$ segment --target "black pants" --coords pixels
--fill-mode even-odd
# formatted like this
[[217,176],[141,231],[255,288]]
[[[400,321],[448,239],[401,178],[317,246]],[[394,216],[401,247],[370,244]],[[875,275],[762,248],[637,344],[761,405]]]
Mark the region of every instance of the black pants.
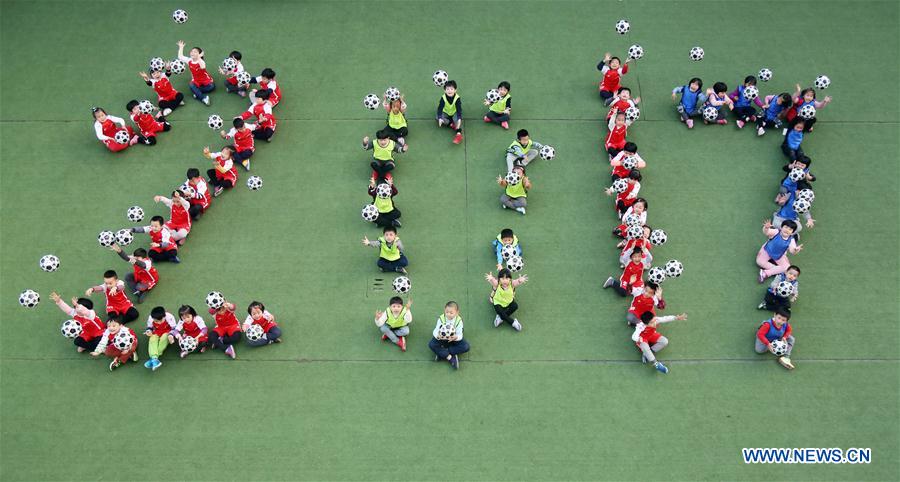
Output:
[[514,321],[512,317],[513,313],[517,311],[518,307],[517,303],[513,300],[507,307],[503,307],[495,303],[493,306],[497,315],[505,322],[511,325]]
[[608,155],[609,153],[610,158],[614,157],[623,149],[619,149],[614,147],[608,147],[607,149]]
[[805,127],[804,128],[804,132],[810,132],[816,122],[816,118],[814,116],[813,118],[804,120]]
[[178,255],[178,251],[176,247],[176,249],[165,250],[159,251],[149,250],[149,256],[152,260],[161,262],[170,261]]
[[753,106],[747,106],[739,107],[735,106],[733,110],[734,115],[739,119],[745,122],[750,122],[750,116],[756,116],[757,112]]
[[783,152],[787,158],[791,161],[795,161],[799,158],[804,157],[805,155],[801,147],[796,148],[798,149],[791,149],[787,142],[786,138],[781,147]]
[[221,337],[214,331],[210,331],[208,336],[209,340],[214,347],[222,350],[226,349],[228,345],[232,345],[236,344],[240,341],[241,337],[241,332],[239,331],[234,332],[232,335],[228,336]]
[[148,291],[149,289],[146,284],[142,283],[137,283],[133,273],[127,273],[125,276],[125,281],[126,285],[132,292],[136,292],[140,291],[141,292]]
[[203,213],[203,207],[199,204],[191,204],[188,212],[192,220],[197,220]]
[[137,309],[133,306],[123,313],[115,312],[108,312],[107,315],[111,315],[114,313],[118,315],[120,323],[124,324],[135,320],[139,317],[139,313]]
[[254,139],[268,141],[274,134],[274,129],[266,127],[268,128],[262,129],[257,128],[257,129],[253,131],[253,135]]
[[393,226],[395,220],[400,219],[401,213],[395,206],[393,210],[387,213],[380,213],[377,219],[375,220],[375,224],[381,227]]
[[486,117],[490,119],[491,122],[499,124],[503,122],[507,122],[510,120],[510,116],[507,114],[499,114],[489,110],[486,114]]
[[395,129],[389,126],[385,126],[384,130],[387,134],[390,139],[397,141],[402,137],[403,138],[407,137],[408,133],[408,127],[402,127],[398,129]]
[[373,160],[370,165],[373,170],[379,174],[377,175],[381,178],[385,177],[387,174],[395,168],[395,164],[393,161],[389,161],[385,162],[377,160]]
[[774,311],[780,308],[784,308],[788,309],[792,306],[789,298],[780,297],[771,292],[767,290],[764,298],[765,306],[766,311]]
[[765,129],[766,127],[779,128],[781,125],[781,120],[777,118],[771,120],[767,119],[765,113],[762,113],[757,119],[757,127]]
[[164,100],[160,100],[158,103],[159,109],[163,110],[168,108],[174,110],[179,107],[181,103],[184,99],[184,95],[179,92],[173,100],[169,101]]
[[209,169],[207,172],[208,179],[208,183],[214,186],[214,187],[231,188],[234,186],[232,180],[222,179],[218,179],[216,176],[216,169]]
[[102,335],[89,340],[85,340],[79,336],[79,337],[74,338],[73,343],[77,346],[85,349],[90,352],[94,351],[99,343],[102,339]]
[[620,280],[616,279],[611,286],[614,290],[618,294],[623,297],[627,296],[629,293],[621,284]]
[[[148,136],[138,135],[138,142],[142,143],[146,145],[155,145],[157,141],[155,135]],[[165,117],[158,117],[157,120],[164,123],[163,132],[167,132],[171,130],[171,125],[166,121]]]
[[612,92],[604,90],[600,90],[599,92],[600,98],[604,101],[604,105],[608,105],[611,103],[611,99],[616,95]]
[[233,156],[235,162],[241,163],[245,160],[251,158],[254,153],[254,151],[250,149],[242,151],[236,151]]

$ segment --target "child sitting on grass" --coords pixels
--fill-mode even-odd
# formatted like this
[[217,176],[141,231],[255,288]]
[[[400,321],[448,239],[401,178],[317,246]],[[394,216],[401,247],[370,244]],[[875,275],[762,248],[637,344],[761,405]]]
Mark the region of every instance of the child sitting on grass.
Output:
[[753,103],[762,108],[764,104],[758,95],[752,101],[746,97],[745,92],[748,87],[756,87],[757,81],[756,76],[750,75],[745,78],[743,84],[739,85],[729,96],[734,104],[733,112],[737,118],[736,123],[737,127],[741,129],[748,123],[757,121],[757,110],[753,107]]
[[[763,310],[774,311],[781,308],[790,309],[792,303],[796,301],[799,293],[799,283],[798,278],[801,272],[799,267],[795,265],[791,265],[785,272],[775,276],[773,280],[765,293],[763,301],[758,305],[758,309]],[[786,297],[776,292],[776,289],[781,282],[787,282],[791,284],[792,288],[792,293]]]
[[[137,351],[138,345],[138,340],[133,330],[121,324],[118,315],[112,315],[107,321],[106,328],[102,335],[100,340],[96,347],[90,354],[94,357],[104,354],[111,359],[108,370],[112,371],[131,360],[137,363],[138,359]],[[133,341],[132,345],[124,351],[116,347],[114,343],[115,337],[122,329],[130,333]]]
[[282,332],[275,320],[275,316],[268,312],[263,304],[257,301],[252,301],[247,309],[248,315],[243,324],[243,331],[247,332],[251,325],[259,325],[263,328],[263,333],[262,337],[256,340],[247,339],[247,344],[251,346],[263,346],[275,343],[281,343]]
[[532,185],[530,179],[526,176],[524,167],[520,166],[515,166],[512,172],[518,174],[518,182],[510,183],[508,179],[509,175],[506,177],[498,176],[497,183],[506,189],[500,197],[500,201],[502,209],[513,209],[522,214],[526,214],[527,198],[527,191],[531,189]]
[[628,64],[631,59],[627,58],[623,65],[618,57],[614,57],[607,51],[602,60],[598,63],[597,68],[603,76],[602,80],[599,85],[599,94],[605,105],[610,105],[615,94],[618,90],[620,85],[621,76],[628,73]]
[[52,292],[50,296],[52,301],[56,304],[59,309],[76,321],[80,323],[82,330],[80,334],[72,340],[78,353],[86,351],[94,351],[99,343],[106,327],[99,316],[97,316],[93,309],[93,304],[91,300],[87,298],[71,298],[72,306],[67,305],[56,292]]
[[498,271],[503,269],[504,256],[502,251],[505,246],[511,246],[517,256],[522,256],[522,250],[517,237],[514,233],[512,229],[506,228],[501,230],[500,234],[492,241],[492,245],[496,258]]
[[179,345],[183,337],[191,337],[195,339],[196,343],[196,347],[192,350],[181,350],[180,357],[184,358],[194,351],[205,352],[209,345],[208,338],[208,329],[203,319],[197,313],[193,307],[189,305],[182,305],[179,309],[179,320],[176,325],[175,336],[179,343]]
[[797,229],[797,223],[790,220],[784,221],[778,229],[774,228],[771,221],[767,219],[763,224],[763,233],[768,239],[760,249],[756,258],[757,264],[760,268],[758,278],[758,283],[763,283],[766,278],[785,272],[791,264],[786,255],[789,251],[792,255],[798,253],[803,249],[803,244],[797,244],[794,235]]
[[393,197],[397,195],[398,191],[392,180],[388,179],[385,184],[389,187],[390,194],[385,196],[377,191],[379,191],[374,179],[370,179],[369,187],[367,192],[371,196],[379,214],[375,220],[375,224],[383,228],[389,226],[397,228],[401,226],[400,218],[401,212],[397,208],[393,201]]
[[[721,108],[723,105],[727,105],[730,111],[734,109],[734,104],[730,97],[727,94],[727,85],[722,82],[716,82],[712,88],[707,90],[707,98],[703,108],[710,106],[714,107],[717,112],[717,118],[713,121],[720,125],[727,125],[726,114],[722,112]],[[704,117],[704,123],[708,124],[711,122]]]
[[210,308],[209,313],[213,315],[215,320],[215,326],[209,335],[211,343],[213,347],[224,351],[226,355],[233,359],[237,358],[234,346],[240,341],[242,331],[241,326],[235,314],[235,306],[232,302],[225,301],[217,308]]
[[454,368],[458,370],[460,365],[458,355],[468,352],[470,348],[468,341],[463,338],[463,320],[459,312],[459,305],[454,301],[450,301],[445,305],[444,312],[437,320],[433,333],[433,337],[429,343],[429,347],[435,354],[435,361],[445,360]]
[[407,348],[406,339],[410,332],[409,325],[413,320],[410,308],[411,306],[411,298],[404,307],[402,298],[395,296],[389,299],[389,305],[385,311],[376,310],[375,315],[375,324],[382,333],[381,340],[389,340],[396,345],[400,347],[401,351],[405,352]]
[[647,311],[642,314],[639,322],[636,326],[631,338],[637,347],[642,353],[642,363],[652,363],[655,369],[664,374],[668,374],[669,370],[667,366],[657,360],[655,354],[665,348],[668,344],[668,339],[656,331],[657,327],[659,323],[666,323],[677,320],[682,321],[687,319],[686,313],[672,316],[656,316],[653,312]]
[[493,123],[498,124],[505,129],[509,129],[509,123],[511,110],[510,83],[506,81],[503,81],[498,84],[497,89],[500,95],[500,99],[496,102],[491,103],[487,100],[484,101],[484,105],[489,107],[488,111],[485,115],[483,120],[487,123]]
[[176,321],[174,316],[166,311],[163,306],[157,306],[151,310],[150,316],[147,322],[147,328],[144,334],[149,337],[148,344],[148,354],[150,358],[143,366],[154,371],[161,367],[162,363],[159,358],[170,343],[174,343],[176,330]]
[[408,151],[408,145],[398,143],[391,139],[389,134],[383,130],[376,132],[376,141],[372,143],[369,137],[365,136],[362,141],[363,150],[373,150],[373,160],[370,165],[373,171],[371,177],[377,181],[381,179],[387,180],[392,179],[392,175],[391,171],[395,168],[395,161],[393,157],[394,152],[400,153]]
[[604,146],[610,159],[616,156],[619,152],[623,150],[626,144],[627,128],[626,118],[624,113],[614,109],[613,117],[611,118],[610,129],[609,133],[606,138]]
[[387,124],[382,131],[387,133],[390,138],[402,145],[406,143],[405,139],[408,135],[408,125],[405,117],[405,113],[407,109],[407,105],[402,94],[398,100],[389,101],[385,95],[383,102],[383,106],[387,114]]
[[462,109],[461,100],[457,93],[457,83],[453,80],[449,80],[443,85],[444,93],[439,100],[436,116],[439,128],[445,125],[456,132],[452,142],[457,145],[463,140],[462,129]]
[[520,166],[525,167],[539,155],[539,151],[544,145],[537,141],[531,139],[528,131],[524,129],[520,129],[517,133],[517,139],[510,144],[506,151],[507,172],[512,171],[515,166]]
[[118,244],[114,243],[110,249],[117,253],[123,260],[133,265],[133,273],[126,274],[125,279],[125,283],[132,292],[135,297],[138,304],[142,303],[144,298],[149,291],[153,289],[159,280],[158,271],[153,266],[153,262],[149,257],[147,251],[143,248],[138,248],[134,250],[133,255],[126,255]]
[[764,103],[762,107],[763,111],[757,118],[757,132],[758,136],[764,135],[766,127],[780,128],[784,117],[787,111],[792,105],[792,100],[790,94],[786,93],[781,93],[783,94],[766,96]]
[[496,316],[493,323],[495,328],[500,326],[504,322],[509,324],[517,331],[522,331],[522,324],[516,319],[511,316],[517,311],[518,306],[515,300],[515,289],[528,281],[528,275],[521,275],[517,278],[513,279],[511,273],[508,269],[500,269],[496,278],[490,273],[486,273],[485,278],[492,287],[492,291],[489,299],[496,313]]
[[643,279],[643,272],[646,267],[644,261],[644,253],[642,249],[638,248],[634,248],[630,255],[630,262],[626,265],[622,274],[618,280],[610,276],[603,285],[604,289],[612,287],[616,293],[623,297],[629,294],[637,295],[644,286]]
[[755,348],[756,353],[761,354],[768,352],[774,353],[773,341],[780,340],[784,341],[787,345],[786,353],[778,358],[778,362],[788,370],[794,369],[790,356],[796,339],[791,335],[792,329],[789,320],[791,316],[791,312],[786,308],[779,308],[775,310],[772,318],[763,322],[760,326],[756,333]]
[[694,122],[692,118],[702,113],[697,104],[704,104],[706,100],[707,96],[702,90],[703,83],[700,78],[695,77],[690,79],[689,84],[674,88],[672,92],[672,100],[676,103],[677,95],[681,94],[680,101],[677,101],[676,109],[682,122],[686,124],[689,129],[693,128]]
[[374,247],[379,249],[379,257],[377,261],[377,265],[382,272],[398,272],[403,274],[407,274],[406,266],[408,265],[408,260],[403,252],[404,250],[402,242],[397,235],[396,230],[393,226],[386,226],[383,230],[383,235],[376,240],[370,240],[365,236],[362,241],[364,246]]

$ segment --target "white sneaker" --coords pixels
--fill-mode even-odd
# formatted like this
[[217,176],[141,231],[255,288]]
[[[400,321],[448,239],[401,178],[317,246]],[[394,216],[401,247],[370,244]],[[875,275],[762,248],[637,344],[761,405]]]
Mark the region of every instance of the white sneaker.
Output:
[[507,209],[507,206],[505,204],[501,204],[501,208],[503,209]]
[[610,287],[612,286],[614,282],[614,278],[613,277],[609,277],[604,283],[602,287],[605,289]]
[[171,115],[172,110],[171,108],[167,108],[162,111],[163,116],[168,116],[170,113]]
[[502,318],[498,315],[497,315],[494,320],[493,324],[495,328],[498,327],[502,324]]
[[759,129],[758,127],[757,134],[759,136],[763,136],[765,133],[765,129],[761,127]]
[[513,328],[517,331],[521,331],[522,329],[522,327],[520,323],[517,319],[514,319],[512,325]]
[[518,212],[519,212],[524,215],[526,214],[526,209],[523,207],[522,207],[514,209]]
[[210,100],[209,96],[207,96],[202,99],[202,101],[203,103],[208,106],[210,105]]

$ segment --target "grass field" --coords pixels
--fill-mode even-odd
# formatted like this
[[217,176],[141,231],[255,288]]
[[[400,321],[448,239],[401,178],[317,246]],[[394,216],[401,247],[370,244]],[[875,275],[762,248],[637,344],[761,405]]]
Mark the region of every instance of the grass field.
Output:
[[[0,2],[0,273],[0,479],[4,480],[897,480],[900,473],[900,322],[898,156],[900,2],[642,2],[628,1],[412,2]],[[142,324],[152,306],[202,305],[205,292],[217,288],[242,307],[261,299],[282,322],[286,343],[261,349],[239,346],[237,361],[214,352],[181,360],[170,346],[157,373],[131,363],[110,375],[104,362],[77,353],[57,332],[64,317],[48,298],[54,289],[68,299],[101,280],[103,270],[128,266],[95,243],[98,231],[126,226],[125,208],[136,203],[155,214],[152,196],[170,192],[188,167],[207,167],[201,148],[222,143],[205,125],[210,112],[227,118],[247,108],[244,100],[224,92],[219,75],[210,108],[190,99],[186,73],[172,81],[188,98],[157,145],[111,154],[94,139],[89,107],[96,104],[121,117],[128,99],[156,98],[136,75],[151,56],[174,57],[178,38],[203,47],[212,66],[237,48],[251,73],[273,66],[284,94],[275,141],[258,147],[252,170],[266,182],[258,193],[241,186],[215,200],[182,249],[183,264],[160,266],[161,282],[140,307]],[[753,351],[754,331],[767,314],[754,309],[764,291],[755,281],[760,222],[772,213],[783,160],[776,131],[761,138],[731,126],[686,129],[675,116],[668,93],[692,76],[732,85],[765,65],[776,73],[761,93],[778,93],[827,73],[834,99],[804,143],[816,173],[815,230],[803,230],[801,293],[792,321],[797,340],[792,373]],[[682,260],[686,274],[665,286],[669,315],[685,311],[691,318],[660,329],[672,342],[660,356],[673,370],[666,377],[641,364],[622,319],[627,303],[599,285],[619,268],[610,231],[616,218],[602,189],[608,180],[595,66],[606,50],[623,55],[630,43],[641,43],[647,54],[622,81],[642,98],[642,118],[628,133],[648,162],[642,192],[650,203],[650,222],[670,234],[656,258]],[[359,241],[378,232],[359,218],[369,173],[359,141],[383,126],[383,115],[362,109],[361,97],[396,84],[407,96],[411,135],[396,174],[416,314],[407,354],[381,343],[371,315],[386,304],[388,293],[373,291],[376,254]],[[524,332],[493,328],[484,273],[494,267],[489,242],[504,227],[513,227],[525,246],[529,283],[517,291]],[[557,158],[528,169],[534,184],[526,217],[498,208],[495,178],[504,169],[503,152],[518,127],[556,148]],[[874,460],[865,465],[744,465],[741,447],[870,447]],[[449,298],[460,302],[471,347],[458,373],[433,362],[427,344],[435,318]],[[465,143],[456,147],[432,119],[439,93],[429,76],[440,67],[459,83],[466,118]],[[514,106],[511,132],[481,123],[480,97],[501,80],[511,81]],[[31,311],[14,302],[27,287],[41,292],[43,302]],[[62,258],[60,271],[43,274],[36,261],[49,252]],[[618,18],[629,18],[633,31],[621,38],[611,28]],[[689,62],[686,52],[695,44],[707,50],[703,63]],[[168,16],[176,7],[188,10],[190,22],[177,26]]]

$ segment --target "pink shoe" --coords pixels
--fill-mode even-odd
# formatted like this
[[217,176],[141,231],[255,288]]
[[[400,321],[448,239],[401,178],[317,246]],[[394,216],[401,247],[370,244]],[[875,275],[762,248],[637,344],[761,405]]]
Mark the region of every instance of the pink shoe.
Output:
[[744,127],[745,123],[743,120],[737,120],[736,123],[738,128],[741,129]]
[[492,120],[488,117],[487,116],[483,117],[484,122],[486,123],[490,123],[491,121]]
[[727,120],[723,119],[721,119],[717,121],[717,124],[722,125],[726,125],[728,123]]
[[138,142],[139,138],[137,135],[135,135],[130,139],[129,146],[133,146],[134,145]]
[[687,126],[688,129],[692,129],[694,125],[694,123],[693,119],[687,119],[685,122]]
[[509,126],[508,122],[505,121],[501,123],[501,126],[506,130],[510,129],[509,128]]
[[182,359],[187,357],[189,354],[189,352],[187,351],[181,351],[180,354],[180,356]]
[[462,141],[463,137],[461,133],[457,133],[454,138],[453,141],[453,143],[458,145]]
[[229,345],[225,352],[230,358],[235,359],[236,356],[235,351],[233,345]]

